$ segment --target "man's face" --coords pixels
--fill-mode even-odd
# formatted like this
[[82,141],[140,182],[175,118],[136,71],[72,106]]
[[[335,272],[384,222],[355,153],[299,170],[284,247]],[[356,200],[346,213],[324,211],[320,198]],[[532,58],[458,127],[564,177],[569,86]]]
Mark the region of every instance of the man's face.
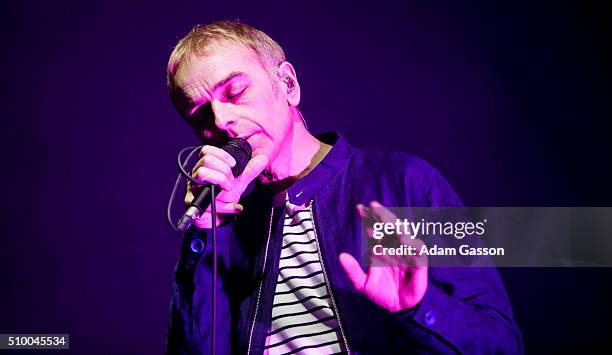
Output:
[[290,109],[285,96],[272,81],[277,79],[271,77],[259,61],[256,55],[251,49],[229,41],[213,43],[209,55],[191,56],[182,62],[175,76],[177,90],[172,94],[175,105],[197,135],[209,144],[218,144],[228,138],[238,137],[247,139],[253,149],[253,155],[265,154],[272,162],[288,137],[293,125],[291,120]]

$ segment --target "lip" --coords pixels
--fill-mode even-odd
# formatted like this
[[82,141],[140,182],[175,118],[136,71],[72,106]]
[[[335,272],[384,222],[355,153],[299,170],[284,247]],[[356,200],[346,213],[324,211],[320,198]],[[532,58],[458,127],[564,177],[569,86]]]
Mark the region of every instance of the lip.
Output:
[[250,145],[253,149],[253,143],[251,139],[254,136],[259,132],[257,132],[247,135],[237,137],[246,140]]
[[244,139],[248,141],[250,138],[259,133],[257,132],[247,135],[243,136],[239,136],[238,138]]

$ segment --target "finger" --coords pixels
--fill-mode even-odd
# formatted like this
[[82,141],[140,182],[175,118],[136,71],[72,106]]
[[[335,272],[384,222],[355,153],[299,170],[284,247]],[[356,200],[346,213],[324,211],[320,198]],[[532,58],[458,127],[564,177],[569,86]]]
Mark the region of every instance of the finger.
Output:
[[229,153],[218,147],[217,147],[210,145],[204,145],[200,151],[200,157],[202,157],[208,154],[214,155],[224,161],[232,167],[236,166],[236,162],[235,160]]
[[[207,228],[211,228],[212,226],[212,216],[210,213],[206,213],[194,220],[194,223],[197,227],[202,229]],[[220,215],[218,215],[216,221],[216,226],[218,227],[224,220],[224,218]]]
[[[225,175],[228,181],[229,181],[233,184],[235,179],[231,169],[227,162],[211,154],[207,154],[198,161],[195,165],[193,169],[193,176],[195,176],[195,172],[200,168],[203,167],[218,171]],[[193,184],[189,184],[191,182],[188,182],[190,188],[193,190],[197,190],[200,186]]]
[[[224,203],[218,205],[216,209],[217,215],[217,221],[216,225],[219,226],[224,220],[228,218],[228,215],[240,213],[243,209],[242,205],[234,203],[230,203],[226,204]],[[200,216],[200,217],[194,220],[197,227],[202,228],[211,228],[212,224],[212,214],[210,208]]]
[[[373,227],[375,223],[380,222],[370,213],[370,209],[359,202],[356,206],[357,211],[361,219],[361,222],[364,227],[365,231],[367,237],[372,238],[374,235],[374,229]],[[380,239],[379,237],[375,239]]]
[[[225,197],[228,196],[227,192],[223,191],[215,198],[216,204],[217,213],[230,213],[232,214],[239,213],[243,210],[243,206],[236,201],[226,199]],[[187,191],[184,200],[185,206],[189,206],[194,199],[194,195],[192,191]],[[210,204],[205,212],[211,213],[210,212],[212,208]]]
[[381,267],[407,267],[410,265],[409,256],[385,255],[371,255],[370,260],[370,270],[374,271]]
[[423,240],[416,238],[411,238],[410,235],[406,234],[402,234],[397,236],[398,240],[403,245],[414,247],[415,249],[420,250],[425,244]]
[[414,268],[420,269],[425,268],[426,270],[429,264],[429,259],[427,254],[421,254],[420,252],[421,248],[425,245],[425,242],[419,239],[410,239],[406,244],[411,246],[415,248],[417,255],[411,257],[410,266]]
[[252,158],[247,164],[244,170],[241,175],[236,178],[236,184],[237,188],[235,192],[237,193],[239,198],[246,188],[250,182],[260,175],[263,171],[268,165],[269,161],[268,157],[264,155],[257,155]]
[[239,194],[234,191],[229,191],[221,190],[221,192],[216,196],[217,205],[219,205],[223,203],[238,203],[240,199],[240,194]]
[[373,214],[383,222],[388,223],[394,223],[397,219],[396,215],[377,201],[373,201],[369,203],[371,208],[370,210]]
[[356,205],[356,208],[360,217],[363,218],[365,218],[369,216],[369,211],[366,206],[360,203]]
[[222,190],[217,196],[216,201],[221,201],[217,203],[225,202],[226,203],[238,203],[239,201],[241,196],[234,191],[236,189],[229,191]]
[[229,177],[224,174],[220,171],[205,167],[199,167],[193,175],[195,179],[203,183],[211,183],[220,186],[224,190],[228,191],[233,189],[235,185],[234,176]]
[[[217,199],[216,204],[216,213],[219,214],[237,214],[243,211],[243,207],[241,204],[233,202],[229,202],[219,201]],[[205,213],[211,214],[212,210],[212,206],[210,206],[206,209]]]
[[[217,197],[215,201],[222,201],[227,203],[223,206],[220,202],[217,206],[217,214],[238,214],[243,210],[243,206],[237,203],[239,201],[242,194],[250,182],[260,174],[268,165],[268,158],[264,155],[259,155],[252,158],[247,164],[244,171],[239,177],[234,179],[232,188],[227,189],[222,185],[220,176],[214,174],[213,178],[216,182],[209,180],[208,181],[222,186],[222,190]],[[187,192],[185,199],[186,204],[189,205],[194,198],[195,190]],[[210,210],[207,210],[200,219],[210,218]],[[201,167],[197,170],[208,169],[209,168]],[[205,177],[209,179],[210,175]],[[233,204],[233,206],[227,204]]]
[[230,165],[224,160],[218,157],[211,154],[207,154],[198,161],[195,165],[192,171],[196,171],[200,167],[205,167],[217,170],[228,176],[233,176],[233,174]]
[[194,199],[194,195],[190,188],[188,189],[185,195],[184,202],[185,206],[189,206],[193,200]]
[[199,218],[194,220],[194,224],[199,228],[201,229],[210,228],[212,227],[212,221],[210,215],[211,214],[204,214]]
[[347,253],[341,253],[339,256],[339,261],[348,277],[358,291],[363,291],[364,289],[367,276],[356,259],[351,255]]

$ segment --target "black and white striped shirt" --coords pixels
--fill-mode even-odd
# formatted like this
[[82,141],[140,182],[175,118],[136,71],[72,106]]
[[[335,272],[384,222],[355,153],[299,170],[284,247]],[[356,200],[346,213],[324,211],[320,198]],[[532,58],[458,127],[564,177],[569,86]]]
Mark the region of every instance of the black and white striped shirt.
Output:
[[283,240],[279,268],[279,274],[273,304],[271,327],[267,335],[265,354],[331,354],[344,351],[338,320],[331,305],[327,282],[326,282],[319,257],[312,217],[309,209],[303,206],[296,206],[286,200],[286,213],[283,234]]

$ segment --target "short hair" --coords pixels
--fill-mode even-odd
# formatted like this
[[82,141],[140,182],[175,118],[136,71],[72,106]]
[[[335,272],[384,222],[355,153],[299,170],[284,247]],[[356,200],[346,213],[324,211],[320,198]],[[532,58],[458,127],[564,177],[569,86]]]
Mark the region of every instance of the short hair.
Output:
[[241,23],[237,20],[216,21],[206,25],[197,25],[184,37],[178,42],[170,56],[167,67],[167,82],[168,88],[172,93],[176,87],[174,77],[180,64],[187,58],[192,55],[205,55],[209,54],[210,46],[214,41],[228,40],[246,46],[254,51],[263,67],[271,74],[276,73],[276,67],[285,60],[285,55],[283,50],[278,43],[273,40],[265,33],[247,24]]

